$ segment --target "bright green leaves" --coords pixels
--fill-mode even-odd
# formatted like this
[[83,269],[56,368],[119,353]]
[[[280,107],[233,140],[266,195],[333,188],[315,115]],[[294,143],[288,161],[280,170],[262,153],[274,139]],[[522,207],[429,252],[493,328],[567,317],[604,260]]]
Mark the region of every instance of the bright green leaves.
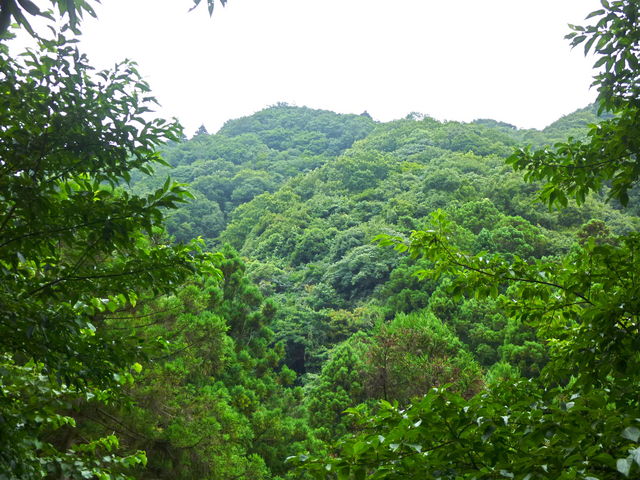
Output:
[[[455,245],[455,226],[440,212],[435,212],[426,230],[414,231],[407,240],[399,236],[380,236],[377,241],[434,266],[416,274],[424,278],[452,276],[450,294],[498,299],[511,319],[536,326],[550,347],[550,362],[539,379],[514,384],[507,374],[504,381],[492,381],[487,390],[467,401],[445,391],[433,391],[404,410],[381,402],[375,411],[364,407],[349,411],[361,419],[361,430],[340,440],[329,456],[301,461],[303,468],[319,478],[361,478],[493,479],[497,478],[606,480],[639,475],[640,406],[637,394],[640,383],[640,312],[638,274],[640,270],[640,233],[631,233],[618,237],[583,235],[567,256],[542,261],[502,255],[470,254]],[[630,189],[637,183],[640,128],[638,77],[639,9],[636,1],[602,1],[603,8],[588,17],[600,19],[594,27],[573,26],[572,43],[603,55],[597,65],[604,70],[596,76],[600,109],[613,111],[616,116],[591,128],[586,142],[571,140],[556,144],[553,150],[520,149],[507,160],[517,170],[524,170],[527,181],[546,181],[539,197],[550,206],[568,207],[570,200],[583,205],[589,194],[603,191],[626,207]],[[584,229],[598,230],[593,224]]]
[[[32,363],[19,365],[8,354],[0,357],[0,404],[3,420],[0,426],[0,437],[3,441],[0,456],[3,477],[11,480],[41,478],[51,475],[63,475],[67,478],[102,478],[112,480],[123,480],[131,478],[122,472],[138,465],[146,465],[146,455],[140,451],[124,456],[118,455],[119,443],[115,436],[109,435],[85,443],[72,445],[68,450],[59,451],[50,433],[60,429],[71,430],[76,427],[76,420],[69,415],[72,405],[83,400],[85,395],[73,388],[53,383],[47,378],[43,365]],[[99,397],[107,398],[113,395],[106,391],[95,391],[85,399],[91,401]],[[60,410],[68,413],[59,414]]]
[[601,122],[590,129],[587,142],[570,140],[565,143],[558,143],[553,150],[547,149],[533,151],[528,148],[519,149],[506,161],[517,170],[523,170],[526,181],[546,181],[539,195],[542,201],[550,206],[566,207],[571,198],[579,205],[583,205],[589,193],[606,193],[607,197],[619,201],[623,206],[627,205],[629,198],[628,192],[637,182],[640,172],[635,152],[640,151],[640,121],[640,112],[636,107],[627,106],[615,117]]
[[586,26],[569,25],[575,31],[566,36],[570,40],[573,47],[583,44],[585,55],[591,51],[600,57],[593,67],[601,70],[595,75],[593,85],[598,87],[599,94],[598,101],[601,109],[615,111],[629,102],[634,107],[638,107],[638,97],[640,93],[638,78],[640,62],[638,55],[638,47],[640,43],[640,31],[638,24],[640,13],[640,8],[636,2],[631,0],[618,0],[610,2],[602,1],[603,8],[591,13],[586,19],[597,18],[597,23]]
[[203,273],[218,281],[222,275],[215,265],[216,256],[203,251],[201,240],[173,246],[166,244],[163,226],[165,213],[190,196],[182,185],[169,181],[147,196],[136,195],[124,188],[133,169],[151,174],[153,163],[162,163],[155,149],[162,143],[179,138],[180,126],[145,117],[154,101],[133,63],[124,62],[111,71],[94,73],[84,57],[60,35],[54,40],[41,42],[39,52],[30,51],[14,60],[0,49],[0,188],[0,349],[8,355],[0,368],[2,424],[0,470],[11,478],[30,479],[51,475],[69,478],[126,478],[117,471],[144,463],[143,453],[125,457],[100,453],[115,447],[99,440],[73,445],[73,434],[62,447],[45,443],[63,426],[72,427],[71,418],[57,413],[68,410],[79,394],[96,401],[112,401],[116,391],[132,383],[142,351],[139,341],[127,330],[109,328],[110,323],[135,307],[138,297],[172,291],[194,274]]
[[356,478],[364,472],[367,478],[380,479],[410,478],[473,479],[508,478],[529,479],[568,478],[575,479],[614,479],[619,472],[631,477],[639,471],[637,460],[637,444],[629,444],[620,433],[625,424],[636,423],[633,417],[638,411],[624,411],[613,406],[607,390],[595,390],[583,395],[572,395],[569,388],[542,389],[530,381],[504,386],[467,400],[441,389],[434,389],[406,409],[381,401],[375,410],[362,406],[347,411],[360,425],[359,431],[340,440],[330,455],[320,458],[305,458],[301,456],[291,460],[318,478]]
[[[81,355],[81,348],[74,345],[76,334],[85,327],[82,318],[126,308],[126,299],[135,297],[135,292],[149,288],[160,291],[178,283],[195,269],[199,260],[192,254],[200,249],[197,245],[164,248],[146,236],[160,234],[166,208],[173,208],[187,197],[185,186],[167,181],[164,186],[146,197],[134,195],[120,188],[133,168],[151,172],[150,163],[158,160],[155,148],[164,141],[177,138],[180,126],[141,118],[152,98],[142,101],[149,89],[132,64],[122,63],[113,71],[92,75],[84,57],[60,37],[56,41],[44,42],[42,53],[29,52],[18,61],[4,56],[0,59],[5,75],[1,82],[2,102],[0,152],[3,158],[0,188],[3,215],[0,224],[1,261],[3,265],[2,313],[3,347],[57,366],[70,376],[74,369],[59,367],[64,358]],[[93,354],[85,360],[93,364]],[[99,376],[110,379],[109,373]]]
[[608,189],[608,198],[617,200],[625,207],[629,200],[628,192],[635,183],[640,175],[637,153],[640,149],[640,75],[640,7],[636,1],[620,0],[611,2],[602,1],[604,8],[593,12],[587,19],[598,18],[597,23],[585,27],[570,25],[574,32],[568,35],[572,46],[584,44],[585,54],[592,51],[600,57],[593,66],[600,71],[595,75],[593,84],[599,91],[597,102],[600,112],[609,111],[617,116],[592,127],[586,142],[570,139],[566,142],[556,144],[553,150],[531,151],[525,148],[513,154],[508,161],[516,170],[525,170],[525,178],[531,181],[542,180],[547,182],[540,195],[542,200],[550,206],[567,207],[569,197],[582,204],[589,193]]
[[635,233],[622,238],[615,244],[597,244],[593,238],[565,259],[552,262],[539,260],[527,262],[515,257],[510,262],[498,255],[470,254],[455,247],[448,239],[452,226],[441,211],[433,214],[432,229],[413,232],[408,241],[399,237],[381,236],[377,238],[381,245],[393,245],[396,249],[408,251],[410,255],[430,260],[434,267],[415,274],[423,278],[436,278],[445,274],[453,277],[449,291],[454,297],[463,295],[478,298],[498,298],[506,312],[518,320],[537,327],[547,338],[552,339],[551,346],[556,355],[555,367],[567,375],[577,374],[581,369],[584,381],[596,383],[610,375],[624,376],[640,367],[640,358],[635,353],[640,347],[636,339],[640,309],[636,297],[637,288],[636,273],[640,268],[640,237]]
[[[353,418],[343,415],[343,411],[362,402],[371,403],[376,400],[395,401],[405,405],[437,386],[449,385],[452,390],[470,398],[482,388],[482,373],[479,366],[452,331],[432,314],[415,312],[409,315],[399,314],[388,324],[379,324],[369,334],[357,333],[333,349],[320,374],[309,383],[305,403],[309,416],[309,423],[315,430],[318,437],[329,441],[349,431],[353,431],[354,425]],[[414,444],[409,447],[416,450],[418,444]]]
[[[244,264],[233,250],[225,248],[225,257],[217,263],[226,276],[222,282],[210,277],[184,285],[173,295],[167,295],[142,303],[134,315],[123,315],[109,321],[114,329],[135,331],[146,340],[143,345],[150,360],[143,366],[132,364],[131,371],[141,373],[128,391],[137,405],[111,412],[111,417],[102,418],[105,430],[126,428],[127,433],[135,432],[138,439],[137,448],[148,449],[150,470],[163,472],[166,477],[192,479],[212,477],[266,479],[284,472],[283,460],[292,444],[306,439],[306,429],[297,412],[301,391],[282,385],[294,382],[295,374],[280,365],[285,351],[280,344],[272,344],[273,334],[267,325],[270,320],[270,307],[246,276]],[[159,444],[164,445],[160,452],[155,446]]]

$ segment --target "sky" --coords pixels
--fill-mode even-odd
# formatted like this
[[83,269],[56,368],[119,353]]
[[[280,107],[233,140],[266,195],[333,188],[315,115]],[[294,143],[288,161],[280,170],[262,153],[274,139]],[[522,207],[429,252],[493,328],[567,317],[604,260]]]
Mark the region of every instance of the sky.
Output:
[[443,120],[470,121],[477,118],[493,118],[524,128],[543,128],[560,117],[592,102],[596,93],[590,88],[593,58],[585,58],[581,49],[571,50],[563,35],[569,33],[568,23],[581,24],[585,16],[600,5],[597,0],[230,0],[225,8],[217,6],[211,19],[204,3],[189,14],[192,0],[105,0],[96,7],[98,19],[84,20],[81,47],[96,67],[106,68],[125,58],[135,59],[161,105],[160,115],[179,118],[189,136],[201,123],[213,134],[229,119],[247,115],[279,102],[349,113],[369,112],[375,120],[390,121],[416,111]]

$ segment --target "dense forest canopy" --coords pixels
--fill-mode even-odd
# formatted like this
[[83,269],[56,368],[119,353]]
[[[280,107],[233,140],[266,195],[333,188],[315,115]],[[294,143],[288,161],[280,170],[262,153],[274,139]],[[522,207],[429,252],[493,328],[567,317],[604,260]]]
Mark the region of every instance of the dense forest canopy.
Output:
[[[187,140],[178,124],[147,116],[155,101],[133,63],[123,62],[110,71],[95,72],[63,31],[18,58],[0,44],[0,365],[0,479],[292,479],[296,478],[583,479],[636,478],[640,471],[638,285],[640,212],[638,208],[638,5],[628,1],[606,2],[568,36],[572,44],[596,53],[598,103],[565,116],[543,130],[521,129],[497,120],[439,121],[416,112],[394,122],[375,122],[367,113],[347,115],[281,103],[227,123],[214,135],[202,128]],[[30,30],[25,14],[42,15],[33,3],[0,2],[0,18],[10,16]],[[52,2],[75,30],[80,12],[93,13],[88,2]]]

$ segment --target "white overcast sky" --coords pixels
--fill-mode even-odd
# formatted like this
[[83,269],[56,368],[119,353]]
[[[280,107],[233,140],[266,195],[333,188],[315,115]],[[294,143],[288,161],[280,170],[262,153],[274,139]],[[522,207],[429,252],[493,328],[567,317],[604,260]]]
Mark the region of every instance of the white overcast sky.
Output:
[[414,111],[441,119],[470,121],[476,118],[493,118],[524,127],[542,128],[558,118],[593,101],[595,94],[590,88],[593,59],[585,59],[580,49],[571,51],[564,35],[569,32],[567,23],[581,23],[586,15],[600,6],[598,0],[229,0],[225,9],[218,6],[210,19],[204,1],[194,12],[187,13],[192,0],[105,0],[97,6],[98,20],[86,20],[83,25],[82,47],[96,67],[107,67],[124,58],[136,60],[162,106],[161,115],[178,117],[190,135],[201,123],[213,134],[228,119],[246,115],[278,102],[348,113],[369,112],[375,119],[383,121],[400,118]]

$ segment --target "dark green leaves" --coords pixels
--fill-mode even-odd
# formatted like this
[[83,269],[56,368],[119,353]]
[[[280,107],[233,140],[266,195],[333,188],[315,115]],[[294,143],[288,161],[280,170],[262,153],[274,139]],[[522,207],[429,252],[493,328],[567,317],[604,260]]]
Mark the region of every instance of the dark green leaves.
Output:
[[[202,252],[202,242],[171,246],[163,240],[164,213],[189,197],[183,185],[168,181],[160,188],[147,196],[133,194],[123,187],[135,169],[148,173],[160,159],[155,149],[165,141],[179,138],[180,125],[143,117],[154,100],[147,95],[149,88],[131,62],[120,63],[114,70],[95,73],[78,50],[61,36],[54,40],[41,42],[39,52],[29,51],[14,60],[0,50],[0,256],[0,350],[7,354],[0,362],[0,410],[4,415],[0,427],[0,452],[0,470],[21,479],[42,478],[50,468],[66,478],[108,478],[102,464],[110,462],[115,469],[142,463],[143,454],[120,458],[104,454],[104,462],[91,455],[109,448],[108,443],[87,443],[73,451],[61,452],[43,442],[44,436],[68,423],[57,412],[65,400],[84,393],[104,397],[131,381],[130,367],[142,355],[138,340],[125,331],[114,332],[107,327],[109,317],[134,307],[140,295],[173,291],[188,278],[198,272],[221,278],[209,255]],[[31,411],[38,412],[38,418],[29,419]],[[24,440],[16,448],[15,438]],[[118,473],[109,478],[126,478]]]
[[[54,19],[47,7],[43,10],[37,4],[30,0],[7,0],[0,5],[0,17],[6,16],[7,22],[0,26],[0,37],[6,33],[11,17],[22,27],[26,29],[32,36],[37,36],[31,25],[30,20],[27,16],[42,17],[49,19]],[[52,6],[57,9],[60,16],[68,15],[68,25],[74,32],[78,32],[79,21],[85,12],[94,17],[96,16],[95,12],[89,3],[84,0],[51,0]]]
[[574,198],[578,204],[582,204],[589,193],[597,193],[610,186],[607,197],[617,200],[625,207],[629,201],[628,192],[636,183],[640,174],[637,156],[640,134],[640,67],[640,7],[636,1],[602,2],[605,8],[592,12],[586,19],[600,18],[596,23],[585,27],[570,25],[574,32],[566,36],[574,47],[583,44],[585,54],[592,52],[598,56],[593,68],[598,69],[593,84],[599,91],[597,102],[600,112],[607,111],[614,113],[615,117],[593,126],[586,142],[570,140],[555,145],[553,150],[542,150],[538,151],[520,150],[513,154],[508,161],[516,170],[525,170],[525,178],[531,181],[542,180],[548,182],[541,194],[542,200],[549,205],[566,206],[569,198]]
[[589,132],[588,141],[576,141],[571,139],[567,142],[556,144],[553,149],[548,149],[533,151],[527,148],[517,150],[507,161],[517,170],[523,170],[528,181],[547,181],[539,195],[542,201],[550,206],[566,207],[570,197],[579,205],[583,204],[589,194],[607,191],[608,198],[618,200],[623,206],[627,206],[629,190],[636,184],[640,174],[636,154],[640,149],[640,121],[640,111],[634,106],[630,105],[619,111],[617,116],[593,126]]
[[638,27],[638,21],[640,9],[636,1],[621,0],[609,3],[603,2],[604,9],[597,10],[588,15],[586,19],[598,19],[597,23],[585,27],[581,26],[569,25],[575,32],[567,36],[574,47],[583,43],[585,54],[592,52],[601,57],[596,63],[596,68],[605,67],[595,75],[593,85],[598,87],[599,94],[598,102],[601,109],[615,111],[629,101],[637,107],[637,99],[640,92],[638,84],[638,47],[640,43],[640,31]]

